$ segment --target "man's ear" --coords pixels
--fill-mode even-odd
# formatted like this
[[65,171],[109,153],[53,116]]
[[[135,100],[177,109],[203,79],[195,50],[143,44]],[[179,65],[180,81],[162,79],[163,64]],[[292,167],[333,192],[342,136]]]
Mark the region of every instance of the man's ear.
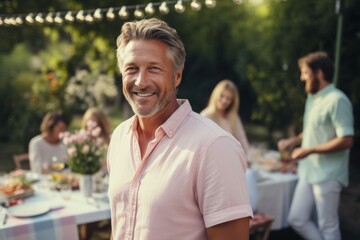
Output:
[[183,69],[182,67],[179,67],[175,74],[175,84],[176,88],[180,85],[182,77]]
[[324,74],[322,70],[321,69],[317,69],[319,70],[316,70],[315,74],[317,78],[321,80],[326,81],[325,77],[324,79]]

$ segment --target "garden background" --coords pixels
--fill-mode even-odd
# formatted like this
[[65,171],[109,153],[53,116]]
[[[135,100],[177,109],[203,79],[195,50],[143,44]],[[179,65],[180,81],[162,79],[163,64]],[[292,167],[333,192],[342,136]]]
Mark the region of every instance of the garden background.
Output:
[[[354,187],[360,170],[359,157],[360,133],[360,0],[244,0],[198,1],[202,6],[199,11],[192,8],[189,1],[182,1],[186,10],[181,13],[174,10],[175,1],[167,1],[170,12],[162,15],[158,10],[160,2],[153,2],[156,9],[154,16],[165,20],[178,31],[185,44],[187,55],[183,78],[178,93],[179,98],[189,98],[195,112],[201,111],[207,103],[209,95],[218,81],[225,78],[233,80],[239,88],[241,97],[240,113],[251,143],[265,142],[268,147],[275,149],[277,140],[281,137],[295,134],[301,131],[303,110],[305,98],[304,85],[299,79],[298,58],[312,51],[325,50],[333,60],[339,57],[337,86],[345,92],[353,104],[356,136],[350,163]],[[122,95],[121,76],[116,65],[115,42],[124,21],[135,19],[134,10],[143,8],[152,1],[138,0],[108,1],[82,0],[40,0],[34,1],[0,0],[0,170],[13,170],[12,154],[26,152],[30,138],[39,133],[40,122],[46,111],[58,109],[64,111],[72,121],[71,128],[79,128],[79,120],[87,107],[96,106],[103,108],[110,117],[113,128],[120,122],[130,116],[131,112]],[[49,23],[45,18],[50,13],[71,11],[77,13],[82,10],[85,15],[93,14],[98,7],[104,13],[101,20]],[[106,17],[103,9],[117,8],[128,5],[128,19],[119,18],[117,11],[113,20]],[[16,25],[4,20],[21,15],[24,24]],[[25,23],[25,17],[32,12],[34,23]],[[351,201],[360,202],[360,194],[356,190]],[[216,2],[216,7],[210,7],[209,2]],[[43,18],[43,23],[36,20],[36,16]],[[152,17],[146,13],[145,18]]]

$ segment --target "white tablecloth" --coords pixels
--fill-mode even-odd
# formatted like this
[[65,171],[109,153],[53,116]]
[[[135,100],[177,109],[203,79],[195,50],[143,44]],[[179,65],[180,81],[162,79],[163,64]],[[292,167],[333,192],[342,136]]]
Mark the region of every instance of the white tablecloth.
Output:
[[258,200],[257,213],[264,213],[273,217],[274,219],[271,229],[273,230],[277,230],[288,227],[287,219],[292,199],[293,194],[297,183],[298,177],[296,174],[286,173],[274,173],[257,170],[257,177],[258,181],[257,185],[258,189]]

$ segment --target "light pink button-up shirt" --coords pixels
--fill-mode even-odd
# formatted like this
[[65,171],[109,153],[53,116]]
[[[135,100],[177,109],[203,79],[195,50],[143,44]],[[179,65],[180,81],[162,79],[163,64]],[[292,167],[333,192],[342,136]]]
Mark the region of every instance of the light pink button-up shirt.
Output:
[[188,101],[179,100],[182,105],[177,109],[167,121],[156,130],[155,138],[148,146],[147,151],[141,160],[140,151],[136,129],[138,120],[136,116],[120,124],[113,133],[108,153],[108,167],[110,176],[108,193],[110,201],[112,218],[112,233],[115,240],[125,239],[148,240],[174,240],[178,239],[195,240],[206,239],[206,228],[222,223],[252,215],[251,207],[249,202],[245,179],[246,162],[243,149],[237,140],[210,120],[206,119],[193,111]]

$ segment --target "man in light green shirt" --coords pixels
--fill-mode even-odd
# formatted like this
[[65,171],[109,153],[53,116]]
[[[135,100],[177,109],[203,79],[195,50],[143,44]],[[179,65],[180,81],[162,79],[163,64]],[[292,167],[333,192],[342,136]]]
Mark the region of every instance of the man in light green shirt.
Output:
[[[316,52],[299,59],[299,66],[301,73],[300,79],[305,82],[305,89],[308,94],[305,107],[303,132],[296,137],[280,140],[278,144],[279,150],[284,150],[292,147],[302,145],[294,149],[291,156],[294,161],[299,161],[299,182],[296,188],[289,216],[289,223],[304,239],[319,240],[341,239],[338,216],[338,210],[341,188],[348,185],[349,150],[353,143],[353,134],[354,136],[352,105],[346,95],[331,83],[334,71],[332,62],[325,52]],[[314,208],[316,208],[317,218],[317,225],[312,221],[311,216]]]

